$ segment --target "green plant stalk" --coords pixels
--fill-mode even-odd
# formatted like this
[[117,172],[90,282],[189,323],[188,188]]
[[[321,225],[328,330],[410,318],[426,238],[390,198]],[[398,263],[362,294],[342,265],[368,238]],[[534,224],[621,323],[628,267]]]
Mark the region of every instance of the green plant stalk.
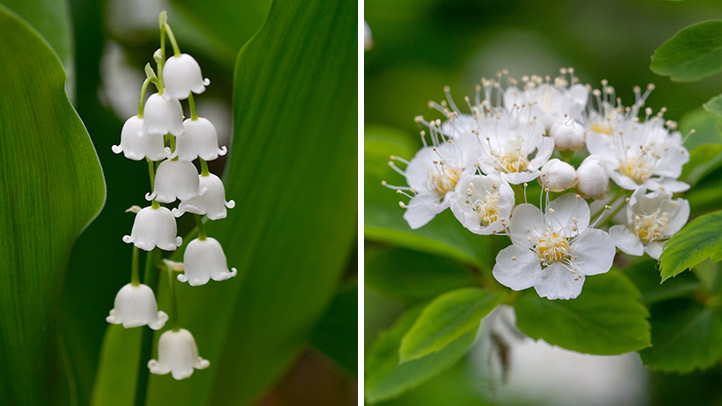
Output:
[[170,321],[171,329],[176,332],[180,330],[178,315],[177,302],[174,285],[173,271],[169,267],[165,267],[168,276],[169,290],[169,295],[171,304],[170,315]]
[[[153,332],[148,328],[142,327],[140,353],[137,372],[136,376],[137,380],[134,406],[144,406],[146,402],[149,370],[147,366],[147,361],[152,357]],[[153,291],[157,292],[159,278],[158,272],[153,272],[156,270],[155,264],[158,250],[157,248],[147,253],[144,275],[144,284],[150,287]]]
[[198,117],[194,100],[192,92],[189,92],[188,99],[191,116],[191,120],[196,120],[199,118]]
[[201,166],[201,176],[209,176],[210,173],[209,170],[207,162],[201,158],[199,158],[199,159]]
[[138,112],[137,116],[140,118],[143,118],[144,104],[146,91],[149,84],[151,83],[152,79],[150,78],[146,78],[143,83],[142,86],[139,98]]
[[[596,227],[600,229],[604,226],[611,222],[614,217],[625,205],[626,202],[621,204],[608,215],[606,219],[605,219],[599,224]],[[624,190],[620,190],[620,194],[619,192],[618,195],[612,203],[616,202],[622,194]]]
[[[168,38],[171,43],[174,52],[174,56],[177,57],[181,55],[181,53],[175,37],[169,24],[165,23],[164,28],[167,33]],[[165,54],[162,55],[165,56]]]
[[199,234],[198,237],[199,240],[205,240],[207,237],[204,227],[204,223],[203,223],[201,215],[195,214],[195,217]]
[[136,287],[140,285],[139,274],[139,263],[138,265],[139,260],[138,255],[139,257],[139,250],[135,245],[133,247],[132,262],[131,285]]

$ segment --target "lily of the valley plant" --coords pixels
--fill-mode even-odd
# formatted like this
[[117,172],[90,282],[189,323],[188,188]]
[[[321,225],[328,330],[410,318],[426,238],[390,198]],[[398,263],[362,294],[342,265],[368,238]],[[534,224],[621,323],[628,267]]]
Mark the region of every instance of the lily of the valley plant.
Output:
[[[145,69],[147,77],[141,87],[138,114],[128,119],[122,129],[120,144],[112,148],[114,152],[136,161],[147,160],[151,187],[145,198],[151,204],[143,208],[135,206],[129,210],[136,213],[131,233],[123,237],[123,241],[133,245],[131,281],[117,293],[114,307],[107,318],[108,322],[130,328],[146,325],[155,330],[162,329],[168,320],[171,327],[161,335],[158,344],[158,358],[147,362],[150,372],[156,374],[170,374],[178,380],[190,377],[195,369],[206,369],[211,363],[199,356],[196,342],[189,331],[179,326],[174,285],[176,279],[192,286],[204,285],[211,279],[220,282],[236,275],[235,267],[229,270],[224,252],[218,241],[206,235],[202,216],[206,215],[211,221],[226,218],[226,209],[234,206],[233,201],[226,202],[224,186],[219,177],[209,172],[207,162],[225,154],[226,148],[219,148],[216,130],[210,121],[197,115],[193,94],[201,94],[210,83],[208,79],[204,79],[199,65],[193,57],[181,52],[163,11],[159,18],[161,35],[160,48],[153,56],[157,72],[148,64]],[[199,236],[186,245],[182,264],[161,259],[160,251],[174,251],[182,245],[182,238],[177,235],[176,219],[186,213],[195,214]],[[158,274],[163,269],[168,275],[170,302],[170,316],[159,310],[152,286],[157,289]],[[139,274],[139,250],[147,251],[144,280],[147,284],[141,284]],[[191,117],[184,120],[181,101],[187,100]],[[173,55],[166,57],[166,36],[172,47]],[[157,91],[146,99],[146,93],[151,83]],[[171,209],[164,206],[177,202],[179,207]],[[199,161],[200,173],[193,161]],[[174,279],[173,272],[183,271]]]

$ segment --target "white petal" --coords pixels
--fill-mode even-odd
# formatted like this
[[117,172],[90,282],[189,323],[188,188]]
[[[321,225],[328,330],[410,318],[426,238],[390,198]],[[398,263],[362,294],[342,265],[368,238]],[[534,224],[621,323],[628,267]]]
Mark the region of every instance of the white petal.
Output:
[[663,250],[664,242],[660,241],[655,241],[648,244],[644,247],[644,251],[652,258],[656,260],[658,260]]
[[191,91],[197,94],[203,93],[206,86],[210,84],[209,80],[203,78],[199,64],[193,57],[184,53],[178,56],[172,56],[168,58],[164,66],[163,73],[163,79],[166,91],[171,97],[180,100],[187,99]]
[[653,178],[645,182],[645,187],[650,190],[664,190],[673,193],[678,193],[686,191],[690,188],[690,185],[684,182],[675,179],[667,178],[657,179]]
[[575,298],[581,293],[585,278],[584,275],[577,273],[572,273],[568,270],[560,263],[555,263],[537,273],[537,277],[534,283],[534,288],[540,297],[546,297],[551,300],[558,299],[571,299]]
[[176,199],[185,200],[189,200],[202,194],[199,185],[199,181],[197,169],[193,163],[179,160],[164,160],[158,167],[156,173],[153,193],[146,195],[146,199],[150,201],[154,199],[163,203],[173,203]]
[[123,237],[123,241],[127,243],[132,243],[137,247],[146,251],[150,251],[157,246],[158,248],[168,251],[172,251],[181,245],[181,238],[177,236],[177,227],[175,219],[171,211],[164,207],[154,208],[150,206],[142,209],[136,214],[132,228],[131,235]]
[[181,134],[183,130],[183,114],[180,102],[176,99],[167,96],[166,94],[162,95],[155,93],[149,97],[144,106],[143,115],[143,133],[150,134],[164,135],[170,133],[177,136]]
[[677,199],[672,202],[677,204],[676,212],[675,210],[671,216],[670,215],[669,223],[665,231],[665,235],[670,236],[677,233],[686,223],[689,217],[690,213],[690,209],[689,202],[684,199]]
[[522,290],[531,287],[534,283],[536,276],[541,270],[540,262],[535,254],[529,250],[516,245],[512,245],[505,248],[498,253],[493,271],[493,275],[498,282],[514,290]]
[[217,133],[215,128],[211,122],[204,118],[200,117],[195,120],[188,119],[183,122],[184,130],[183,134],[177,137],[176,149],[171,158],[178,156],[180,160],[187,161],[192,161],[199,157],[207,161],[211,161],[226,154],[227,150],[225,147],[219,148]]
[[526,248],[530,248],[532,244],[528,239],[529,238],[536,242],[536,237],[539,232],[546,229],[543,215],[540,210],[531,204],[525,203],[517,206],[513,211],[510,223],[510,235],[514,244]]
[[613,239],[604,231],[597,229],[589,229],[579,236],[572,244],[570,248],[570,252],[575,271],[585,275],[595,275],[607,272],[612,266],[616,251]]
[[423,194],[419,194],[410,200],[404,213],[403,217],[412,229],[417,229],[428,223],[430,221],[439,213],[448,207],[448,201],[446,205],[439,202],[438,196],[433,192]]
[[563,231],[567,237],[572,237],[586,230],[589,224],[590,218],[590,212],[589,207],[585,200],[573,193],[567,193],[557,198],[550,203],[549,208],[545,214],[546,223],[551,224],[551,230],[556,230]]
[[198,286],[206,284],[211,279],[217,281],[221,281],[236,276],[236,269],[229,270],[227,263],[226,257],[219,242],[209,236],[205,240],[195,239],[188,244],[184,253],[184,274],[177,277],[182,282],[187,282],[192,286]]
[[206,191],[202,195],[188,200],[182,200],[177,209],[173,209],[173,214],[178,218],[186,212],[202,215],[207,214],[209,219],[216,220],[225,218],[227,214],[226,208],[233,208],[235,204],[233,201],[225,202],[225,192],[223,182],[215,175],[209,172],[208,176],[199,175],[199,188]]
[[631,231],[626,225],[617,225],[610,227],[609,234],[616,246],[621,250],[629,255],[640,256],[644,253],[644,247],[641,241],[636,234]]

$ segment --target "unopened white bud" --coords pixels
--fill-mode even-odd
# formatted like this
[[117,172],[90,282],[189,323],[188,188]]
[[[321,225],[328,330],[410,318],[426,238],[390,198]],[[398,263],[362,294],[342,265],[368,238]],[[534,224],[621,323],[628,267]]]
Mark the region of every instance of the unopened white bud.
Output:
[[605,198],[607,192],[609,188],[609,176],[605,165],[601,158],[595,155],[590,155],[585,159],[577,170],[577,191],[584,196],[599,200]]
[[538,179],[541,185],[553,192],[559,192],[564,191],[574,186],[577,180],[574,168],[569,164],[558,159],[555,158],[548,161],[541,169],[541,175]]
[[549,135],[555,140],[555,149],[560,150],[579,150],[583,148],[585,144],[585,132],[583,126],[576,122],[571,122],[567,123],[563,121],[558,121],[550,128]]

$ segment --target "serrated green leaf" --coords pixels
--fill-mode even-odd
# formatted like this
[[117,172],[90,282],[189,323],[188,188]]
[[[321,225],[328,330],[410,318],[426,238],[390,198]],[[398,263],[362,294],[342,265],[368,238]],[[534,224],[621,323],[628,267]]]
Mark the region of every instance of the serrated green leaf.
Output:
[[713,97],[707,102],[703,104],[704,109],[719,116],[722,116],[722,95],[718,95]]
[[389,330],[382,332],[366,354],[365,361],[365,387],[364,394],[368,403],[374,403],[397,396],[429,379],[452,366],[465,354],[475,337],[476,330],[468,332],[440,351],[419,359],[400,364],[399,359],[399,348],[402,338],[411,327],[424,307],[418,306],[404,313]]
[[67,261],[72,245],[83,229],[101,209],[105,195],[102,170],[85,127],[69,102],[64,90],[65,74],[60,61],[43,39],[29,26],[4,7],[0,6],[0,98],[0,172],[3,179],[0,184],[0,255],[4,264],[0,269],[0,371],[0,404],[66,404],[74,401],[64,369],[60,364],[65,351],[59,344],[57,312]]
[[570,300],[548,300],[540,297],[533,291],[523,292],[514,302],[518,327],[526,334],[535,339],[543,339],[549,343],[577,352],[600,355],[613,355],[640,350],[650,345],[650,335],[647,309],[639,302],[640,294],[634,285],[620,272],[610,271],[604,274],[587,278],[581,294],[578,298]]
[[452,259],[399,248],[376,247],[366,250],[364,275],[366,288],[370,288],[391,297],[409,299],[430,298],[450,290],[474,285],[478,282],[474,275],[462,265]]
[[399,201],[408,199],[383,186],[381,182],[386,181],[390,184],[405,185],[406,180],[388,166],[389,156],[394,155],[410,160],[419,148],[412,143],[409,135],[401,131],[382,127],[367,127],[365,131],[364,154],[364,231],[366,239],[385,243],[410,249],[450,257],[483,268],[489,268],[488,259],[491,255],[489,236],[479,236],[469,232],[460,224],[449,210],[445,210],[426,225],[413,231],[403,218],[403,209],[399,207]]
[[689,26],[680,31],[660,46],[652,55],[650,69],[659,75],[668,76],[675,81],[692,81],[704,78],[722,70],[722,20],[710,20]]
[[358,324],[356,315],[358,315],[358,286],[355,281],[348,284],[337,292],[323,317],[314,328],[309,339],[309,344],[324,354],[350,375],[356,377],[358,370]]
[[694,267],[708,258],[715,262],[722,260],[722,217],[722,211],[702,215],[692,221],[665,243],[664,249],[660,257],[660,267],[662,282],[686,270]]
[[720,361],[722,357],[722,308],[708,308],[696,302],[686,299],[679,299],[657,303],[651,307],[652,346],[640,352],[643,363],[653,369],[665,371],[674,371],[682,373],[690,372],[695,369],[705,369]]
[[439,351],[468,332],[477,330],[482,318],[494,309],[505,296],[478,288],[463,288],[446,293],[436,298],[426,306],[409,331],[404,335],[399,352],[401,362],[405,363]]

